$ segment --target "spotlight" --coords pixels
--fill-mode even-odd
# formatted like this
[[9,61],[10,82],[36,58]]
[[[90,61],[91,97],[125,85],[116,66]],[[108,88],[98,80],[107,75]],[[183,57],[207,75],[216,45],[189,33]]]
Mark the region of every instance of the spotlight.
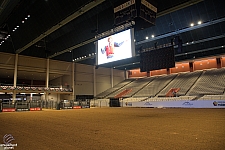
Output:
[[194,23],[191,23],[190,26],[194,26]]
[[24,23],[24,21],[21,22]]
[[154,35],[150,36],[153,38],[154,38]]
[[147,41],[148,37],[147,35],[145,39],[146,39]]
[[29,18],[30,16],[31,15],[26,16]]
[[16,27],[19,28],[19,26]]
[[27,20],[27,18],[24,19]]
[[202,22],[200,21],[198,21],[199,26]]

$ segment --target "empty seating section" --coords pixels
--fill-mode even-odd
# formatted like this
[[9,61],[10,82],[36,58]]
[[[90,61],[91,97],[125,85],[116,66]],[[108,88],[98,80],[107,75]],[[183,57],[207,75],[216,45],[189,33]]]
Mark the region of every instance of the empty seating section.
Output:
[[[107,98],[118,96],[126,98],[122,100],[126,102],[131,101],[165,101],[188,100],[225,100],[225,67],[220,69],[216,69],[200,71],[190,72],[186,73],[174,74],[159,76],[150,77],[133,79],[128,79],[105,91],[96,96],[98,97],[109,97]],[[180,88],[177,94],[177,97],[165,97],[167,92],[171,89],[175,89],[176,88]]]
[[131,98],[127,98],[123,99],[123,102],[136,102],[143,101],[149,98],[147,97],[143,97],[137,98],[129,97]]
[[119,83],[112,88],[110,88],[103,92],[97,95],[96,97],[102,98],[107,96],[112,93],[118,90],[124,86],[128,84],[134,80],[135,79],[127,79]]
[[139,78],[135,80],[129,84],[128,84],[116,92],[112,94],[118,95],[116,94],[118,94],[124,91],[125,90],[129,90],[130,88],[130,91],[126,94],[121,97],[130,97],[145,86],[154,79],[152,78]]
[[155,79],[149,84],[134,95],[132,96],[135,97],[151,97],[149,96],[153,97],[157,95],[156,94],[162,90],[167,84],[177,76],[176,74],[172,74],[170,75],[166,75],[162,76],[154,77]]
[[195,96],[182,96],[178,97],[159,97],[149,98],[144,101],[181,101],[179,100],[188,101],[193,100],[197,97]]
[[195,84],[191,90],[186,94],[188,95],[214,95],[218,94],[222,95],[224,93],[225,83],[225,68],[220,68],[222,69],[218,69],[208,70],[203,73],[199,79]]
[[186,94],[191,87],[196,81],[200,75],[201,75],[202,71],[197,71],[195,72],[181,73],[177,75],[175,79],[170,82],[158,95],[159,96],[166,96],[166,93],[172,88],[180,88],[179,92],[177,93],[178,97],[180,95],[186,95]]
[[203,97],[199,98],[199,100],[225,100],[225,95],[204,95]]

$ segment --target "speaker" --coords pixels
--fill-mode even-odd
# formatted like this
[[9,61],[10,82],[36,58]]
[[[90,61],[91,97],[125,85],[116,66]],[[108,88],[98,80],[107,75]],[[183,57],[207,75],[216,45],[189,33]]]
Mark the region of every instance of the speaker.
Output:
[[142,30],[144,29],[152,26],[155,25],[156,15],[157,11],[156,4],[153,0],[121,0],[114,3],[114,22],[116,26],[118,26],[126,23],[127,22],[135,21],[135,30]]

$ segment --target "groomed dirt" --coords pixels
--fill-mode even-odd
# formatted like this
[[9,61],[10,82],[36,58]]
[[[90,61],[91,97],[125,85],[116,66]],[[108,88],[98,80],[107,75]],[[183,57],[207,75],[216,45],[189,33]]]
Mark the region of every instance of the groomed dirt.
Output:
[[4,144],[2,138],[5,134],[11,134],[15,140],[11,142],[18,145],[13,149],[18,150],[77,150],[81,149],[96,150],[107,150],[111,149],[116,150],[146,150],[185,149],[220,150],[225,149],[225,109],[164,109],[142,108],[92,108],[90,109],[64,110],[47,110],[32,112],[22,112],[0,113],[0,144]]

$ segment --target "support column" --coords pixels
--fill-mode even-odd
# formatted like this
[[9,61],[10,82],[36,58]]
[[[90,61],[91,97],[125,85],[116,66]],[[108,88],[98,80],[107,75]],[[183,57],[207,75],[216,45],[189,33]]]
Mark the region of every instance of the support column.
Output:
[[194,63],[193,62],[189,62],[189,66],[190,72],[193,72],[194,70]]
[[218,69],[222,67],[221,58],[219,57],[220,58],[216,58],[217,67]]
[[171,72],[170,73],[170,68],[167,68],[167,74],[168,76]]
[[72,62],[72,76],[71,74],[72,78],[72,86],[71,86],[73,91],[72,94],[72,100],[76,99],[75,98],[74,95],[75,97],[75,64],[76,63]]
[[128,75],[127,70],[124,70],[124,75],[125,79],[128,79]]
[[114,76],[113,73],[113,68],[111,68],[111,87],[113,87],[114,86],[113,81],[114,83],[113,76]]
[[96,70],[94,65],[93,67],[93,94],[95,98],[96,96]]
[[147,77],[148,77],[152,76],[150,75],[150,71],[147,71]]
[[[49,88],[49,57],[46,62],[46,88]],[[45,92],[45,100],[48,100],[48,92]]]
[[[16,54],[15,60],[14,73],[14,82],[13,86],[16,87],[17,85],[17,78],[18,64],[18,54]],[[13,94],[13,104],[15,102],[16,98],[16,92],[14,89]]]

